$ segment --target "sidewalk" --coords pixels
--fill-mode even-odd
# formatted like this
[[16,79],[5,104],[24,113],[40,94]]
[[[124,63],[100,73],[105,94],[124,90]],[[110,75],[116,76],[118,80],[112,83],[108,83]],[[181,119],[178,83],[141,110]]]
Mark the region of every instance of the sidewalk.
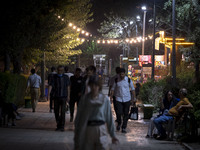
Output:
[[[73,132],[74,128],[73,123],[69,123],[69,114],[66,114],[66,123],[65,132],[61,132],[55,131],[56,125],[54,115],[53,113],[49,113],[49,102],[39,102],[35,113],[32,113],[32,110],[28,108],[20,108],[19,112],[25,115],[21,120],[16,121],[17,126],[9,128],[0,128],[0,149],[3,150],[14,150],[12,149],[19,150],[73,150],[73,138],[74,134]],[[184,146],[180,145],[175,141],[158,141],[153,139],[149,139],[145,138],[147,132],[148,120],[140,119],[144,116],[140,112],[138,121],[129,121],[128,123],[127,134],[123,134],[120,132],[116,133],[119,140],[120,144],[117,149],[124,150],[133,150],[131,149],[138,150],[168,150],[172,149],[181,150],[185,150]],[[107,94],[108,89],[105,85],[103,88],[103,93]]]

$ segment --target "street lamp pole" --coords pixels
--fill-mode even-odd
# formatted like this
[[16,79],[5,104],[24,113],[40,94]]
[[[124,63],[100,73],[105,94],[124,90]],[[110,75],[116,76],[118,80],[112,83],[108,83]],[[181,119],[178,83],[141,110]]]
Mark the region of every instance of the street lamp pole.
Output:
[[[138,32],[137,21],[141,20],[140,19],[140,18],[141,17],[137,16],[136,27],[136,38],[138,36]],[[136,48],[136,60],[137,66],[139,64],[138,61],[138,45]]]
[[142,8],[143,12],[144,10],[143,23],[143,33],[142,46],[142,55],[144,55],[144,50],[145,36],[145,31],[146,17],[146,8],[144,5]]
[[154,4],[153,17],[154,18],[153,21],[153,45],[152,60],[152,70],[151,79],[154,80],[155,72],[155,30],[156,16],[156,15],[155,0],[154,0]]
[[176,42],[175,44],[176,32],[176,27],[175,18],[176,20],[175,11],[175,5],[176,1],[174,0],[173,0],[172,9],[172,32],[173,40],[172,55],[172,61],[171,59],[172,63],[172,82],[174,83],[172,83],[174,87],[176,84],[176,44],[175,46]]

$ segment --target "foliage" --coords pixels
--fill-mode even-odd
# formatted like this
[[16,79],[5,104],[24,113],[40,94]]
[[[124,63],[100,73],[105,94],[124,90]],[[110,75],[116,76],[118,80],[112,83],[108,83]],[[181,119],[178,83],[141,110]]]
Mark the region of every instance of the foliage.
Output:
[[[92,21],[91,16],[93,15],[90,12],[91,5],[88,0],[75,1],[69,0],[64,1],[62,0],[42,0],[44,1],[36,0],[35,1],[29,0],[19,2],[12,0],[5,3],[1,10],[2,19],[1,30],[2,35],[1,37],[3,42],[0,44],[1,54],[7,52],[11,57],[13,62],[14,68],[14,73],[19,73],[22,65],[22,61],[25,57],[24,63],[30,63],[39,62],[40,57],[42,57],[37,54],[38,50],[45,51],[50,51],[55,54],[61,52],[61,57],[64,53],[59,50],[67,51],[65,55],[71,54],[80,54],[75,52],[69,52],[82,43],[82,42],[77,40],[79,35],[71,30],[68,26],[69,20],[83,28],[87,23]],[[28,59],[27,57],[31,52],[32,59]],[[50,56],[48,60],[50,60],[52,55],[48,55]],[[27,61],[30,60],[30,62]]]
[[24,100],[26,85],[27,80],[26,79],[24,76],[20,75],[5,73],[0,73],[0,89],[2,92],[2,99],[5,102],[9,103],[13,103],[19,106],[20,105],[24,104]]
[[91,65],[92,63],[93,65],[93,54],[101,54],[105,52],[104,49],[95,42],[93,41],[91,41],[86,43],[82,46],[81,50],[82,48],[82,53],[80,58],[81,60],[81,65],[83,65],[83,64],[87,66]]
[[162,100],[162,97],[163,99],[166,83],[166,81],[164,80],[155,81],[151,80],[148,80],[147,82],[143,84],[140,90],[139,98],[141,99],[143,103],[149,104],[153,104],[156,109],[160,107],[160,100]]

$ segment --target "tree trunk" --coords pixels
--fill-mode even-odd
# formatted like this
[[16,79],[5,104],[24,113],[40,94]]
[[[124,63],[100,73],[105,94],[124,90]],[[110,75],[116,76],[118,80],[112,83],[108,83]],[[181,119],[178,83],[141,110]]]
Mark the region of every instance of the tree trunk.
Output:
[[199,74],[200,76],[199,69],[199,60],[197,60],[195,64],[195,74],[196,82],[199,83],[200,81],[200,79]]
[[20,53],[19,55],[15,56],[13,56],[13,73],[20,74],[21,72],[21,65],[22,57]]
[[8,71],[9,73],[10,69],[10,57],[8,53],[6,53],[4,57],[4,72],[7,72]]

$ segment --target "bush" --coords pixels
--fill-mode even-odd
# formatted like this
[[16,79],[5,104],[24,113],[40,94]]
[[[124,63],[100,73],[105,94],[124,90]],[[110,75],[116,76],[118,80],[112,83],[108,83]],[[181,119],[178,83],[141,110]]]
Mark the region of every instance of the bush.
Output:
[[164,80],[155,81],[151,80],[148,80],[147,82],[143,84],[140,90],[139,96],[139,100],[140,98],[144,104],[153,104],[156,109],[160,107],[160,100],[164,99],[163,98],[163,91],[165,91],[166,83],[166,81]]
[[2,93],[2,100],[7,103],[13,103],[18,106],[22,106],[24,103],[24,99],[26,87],[26,83],[27,81],[25,77],[21,75],[6,73],[0,73],[0,89]]

